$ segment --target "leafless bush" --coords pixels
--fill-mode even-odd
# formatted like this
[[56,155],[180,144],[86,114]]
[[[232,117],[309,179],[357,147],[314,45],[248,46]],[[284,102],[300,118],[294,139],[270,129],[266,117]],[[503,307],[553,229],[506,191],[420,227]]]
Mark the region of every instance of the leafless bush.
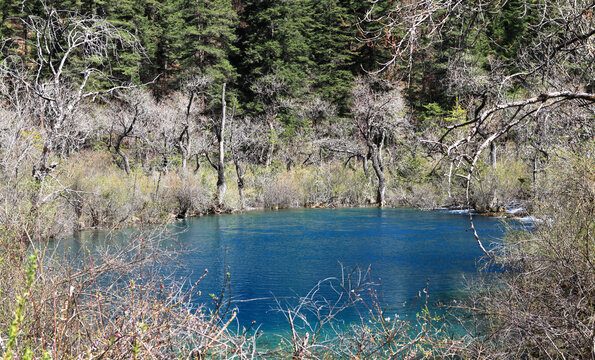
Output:
[[530,192],[530,184],[531,180],[529,176],[530,172],[526,165],[520,160],[516,160],[510,157],[503,158],[493,167],[484,166],[479,172],[479,180],[472,185],[471,202],[473,208],[479,211],[486,211],[497,212],[513,203],[527,198]]
[[[423,302],[422,309],[416,317],[402,318],[387,309],[383,303],[378,284],[372,281],[370,269],[364,271],[359,268],[349,270],[342,268],[341,277],[322,280],[304,296],[299,298],[292,304],[277,302],[277,310],[283,314],[289,327],[288,335],[283,338],[282,347],[287,357],[294,359],[430,359],[452,356],[465,342],[451,339],[442,332],[444,324],[439,317],[432,315],[428,307],[428,299],[427,288],[420,292],[416,301]],[[355,323],[347,324],[338,319],[344,311],[355,311],[360,317]],[[324,291],[331,294],[323,295]]]
[[593,258],[595,219],[595,177],[592,146],[569,162],[565,160],[565,170],[558,171],[556,186],[551,188],[552,197],[540,213],[544,220],[533,233],[521,233],[508,239],[494,258],[494,264],[502,266],[505,270],[496,283],[484,286],[474,303],[475,309],[485,316],[484,320],[488,333],[476,338],[469,356],[490,359],[546,358],[559,359],[591,359],[595,357],[593,338],[595,291],[595,274],[593,270]]
[[175,217],[191,216],[205,213],[212,200],[211,192],[214,185],[209,179],[209,172],[188,173],[180,169],[164,174],[160,171],[145,172],[142,168],[135,168],[128,174],[114,164],[110,153],[97,151],[80,152],[63,165],[55,174],[69,190],[57,200],[65,202],[75,212],[69,217],[79,229],[92,227],[99,228],[109,228],[130,225],[163,223],[171,220]]
[[311,169],[304,169],[294,172],[293,176],[298,183],[304,194],[304,203],[308,205],[335,206],[356,206],[365,204],[372,198],[375,191],[374,187],[374,183],[361,168],[353,169],[348,168],[337,162],[323,162]]
[[187,175],[183,177],[177,174],[173,174],[165,178],[164,200],[165,206],[179,218],[195,215],[203,214],[207,211],[212,199],[212,195],[208,188],[204,186],[196,176]]
[[[238,313],[230,306],[226,293],[221,293],[213,305],[194,305],[193,298],[200,293],[199,284],[207,272],[193,284],[180,283],[161,275],[175,259],[176,252],[166,250],[160,243],[165,234],[158,231],[151,233],[141,233],[125,239],[119,243],[117,239],[107,240],[104,249],[90,252],[83,247],[81,253],[73,255],[66,251],[62,253],[38,252],[33,281],[27,288],[19,275],[10,286],[2,281],[0,329],[9,329],[15,313],[14,299],[23,294],[26,301],[21,313],[12,324],[19,330],[10,334],[16,338],[10,350],[15,358],[98,358],[141,358],[145,359],[194,358],[226,358],[230,356],[242,359],[254,358],[256,338],[247,333],[234,334],[230,327]],[[12,272],[20,273],[22,262],[11,261],[12,266],[1,266],[3,280]],[[3,345],[9,343],[3,330],[0,334]],[[3,350],[8,351],[9,344]]]
[[39,132],[30,121],[31,119],[29,114],[15,111],[0,106],[0,166],[2,170],[1,174],[6,180],[18,178],[20,172],[27,171],[27,167],[23,165],[33,163],[35,156],[39,154],[39,150],[42,140]]
[[401,205],[406,205],[424,209],[434,209],[448,204],[453,200],[448,198],[442,187],[443,184],[439,184],[426,182],[413,184],[407,188],[402,189],[398,189],[394,197],[389,196],[389,204],[397,206]]
[[302,197],[294,183],[288,179],[278,178],[276,180],[264,188],[262,198],[264,207],[269,209],[273,208],[275,209],[296,207],[302,205],[301,201]]

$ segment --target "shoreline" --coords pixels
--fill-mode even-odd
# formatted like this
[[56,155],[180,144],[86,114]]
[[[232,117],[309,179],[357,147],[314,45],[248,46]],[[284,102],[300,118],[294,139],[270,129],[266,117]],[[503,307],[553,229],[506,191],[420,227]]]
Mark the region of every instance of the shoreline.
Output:
[[[220,209],[210,208],[207,212],[179,217],[171,212],[166,220],[161,222],[133,222],[113,227],[101,226],[80,228],[72,232],[74,233],[87,231],[106,230],[119,230],[125,228],[138,228],[146,226],[154,226],[174,224],[179,221],[183,221],[208,216],[235,215],[243,213],[277,211],[303,209],[353,209],[378,208],[377,206],[369,204],[353,205],[327,204],[311,204],[302,206],[281,207],[247,206],[243,209],[233,208]],[[533,223],[541,223],[543,220],[533,216],[529,215],[525,208],[518,206],[509,210],[507,207],[503,207],[502,211],[497,212],[489,211],[478,211],[472,208],[470,215],[515,220],[520,222]],[[400,206],[386,206],[382,209],[404,209],[408,208],[423,211],[441,211],[450,213],[456,215],[469,215],[469,211],[466,207],[460,206],[442,206],[431,208],[426,208],[402,205]]]

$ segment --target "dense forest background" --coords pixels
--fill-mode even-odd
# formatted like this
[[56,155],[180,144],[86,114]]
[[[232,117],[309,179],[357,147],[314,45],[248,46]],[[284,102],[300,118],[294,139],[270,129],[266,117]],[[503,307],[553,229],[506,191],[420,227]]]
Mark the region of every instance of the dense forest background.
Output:
[[[254,88],[257,81],[271,81],[271,77],[283,85],[283,89],[276,94],[276,98],[308,98],[317,97],[338,107],[340,114],[345,115],[350,105],[349,93],[355,76],[362,73],[364,68],[371,70],[382,57],[383,49],[356,41],[358,17],[367,9],[367,3],[343,1],[292,1],[288,2],[246,1],[147,1],[66,1],[36,2],[6,1],[2,7],[2,33],[5,38],[22,35],[18,17],[43,16],[51,10],[72,11],[71,15],[104,19],[136,38],[143,51],[123,53],[115,59],[110,74],[114,80],[138,84],[151,83],[151,89],[158,98],[170,95],[184,87],[192,76],[207,76],[220,86],[225,81],[238,98],[242,114],[258,115],[269,103],[258,97],[258,90]],[[300,125],[286,113],[282,123],[288,128]]]

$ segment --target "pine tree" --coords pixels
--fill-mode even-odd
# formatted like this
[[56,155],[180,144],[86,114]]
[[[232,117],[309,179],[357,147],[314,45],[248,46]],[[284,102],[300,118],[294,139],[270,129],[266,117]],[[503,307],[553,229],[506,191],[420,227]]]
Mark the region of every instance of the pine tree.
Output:
[[211,77],[217,83],[233,81],[237,76],[235,69],[228,58],[238,52],[235,44],[236,36],[235,31],[239,24],[237,14],[233,8],[231,0],[199,0],[194,2],[194,7],[183,7],[186,15],[183,19],[184,23],[182,31],[183,35],[180,50],[180,64],[185,72],[198,73]]
[[265,76],[274,74],[279,80],[285,84],[286,93],[278,95],[293,97],[303,94],[308,85],[313,64],[310,57],[311,53],[304,30],[309,27],[308,23],[312,20],[308,11],[306,0],[296,0],[284,1],[266,0],[264,1],[247,1],[245,5],[244,20],[246,25],[242,30],[241,48],[242,54],[242,74],[246,92],[250,92],[249,87],[258,79]]
[[15,31],[15,22],[12,18],[19,15],[20,11],[19,2],[15,0],[5,0],[0,3],[0,38],[5,39],[11,37]]
[[311,0],[309,10],[313,17],[313,21],[309,22],[309,27],[306,31],[309,47],[311,51],[312,60],[315,64],[313,83],[314,91],[324,99],[338,106],[341,113],[346,113],[349,109],[350,90],[353,85],[354,75],[352,71],[355,54],[351,47],[352,35],[353,30],[345,20],[349,17],[346,8],[342,6],[338,0]]
[[[518,0],[511,0],[504,3],[500,11],[494,13],[487,29],[487,34],[492,52],[500,56],[506,60],[513,58],[523,44],[523,38],[528,35],[528,24],[534,20],[538,23],[538,18],[532,14],[531,8],[526,7],[524,3]],[[527,16],[522,15],[527,11]]]
[[[340,0],[341,6],[345,9],[345,13],[342,17],[342,22],[349,27],[349,40],[350,48],[355,54],[352,64],[351,70],[354,75],[359,75],[369,71],[373,71],[377,69],[379,65],[384,63],[390,58],[392,54],[389,48],[381,46],[381,44],[363,41],[367,37],[362,34],[361,30],[372,32],[376,31],[380,25],[374,22],[371,23],[362,21],[364,16],[370,9],[371,4],[367,1],[355,0]],[[385,1],[376,3],[375,10],[372,16],[378,16],[387,12],[393,2],[391,1]]]
[[211,77],[215,82],[232,81],[235,77],[235,71],[228,58],[236,51],[234,46],[237,15],[232,8],[230,0],[170,0],[164,1],[150,0],[146,1],[136,0],[105,0],[110,2],[109,11],[109,19],[119,25],[123,26],[138,37],[146,50],[146,59],[140,59],[142,81],[149,81],[159,75],[159,80],[156,87],[158,94],[167,92],[180,87],[180,82],[188,76],[199,73]]

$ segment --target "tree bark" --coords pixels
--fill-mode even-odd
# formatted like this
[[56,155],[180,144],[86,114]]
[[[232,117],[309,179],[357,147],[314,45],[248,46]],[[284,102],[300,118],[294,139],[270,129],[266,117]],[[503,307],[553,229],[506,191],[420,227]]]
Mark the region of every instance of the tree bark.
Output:
[[495,143],[496,142],[491,142],[490,145],[490,157],[491,167],[494,168],[496,167],[497,161],[497,147]]
[[127,155],[122,151],[121,146],[124,139],[129,136],[132,131],[139,116],[139,105],[136,103],[135,108],[134,116],[130,124],[126,127],[125,123],[122,123],[123,128],[123,132],[117,137],[115,146],[114,147],[117,154],[122,158],[124,170],[128,176],[130,173],[130,165],[129,160]]
[[380,154],[376,145],[372,143],[368,143],[368,147],[372,162],[372,166],[374,170],[377,177],[378,182],[377,191],[377,197],[376,199],[378,207],[384,207],[385,203],[386,181],[384,174],[380,157]]
[[452,188],[452,176],[454,164],[452,161],[450,164],[448,175],[448,198],[451,199],[452,199],[451,186]]
[[130,167],[129,160],[125,153],[121,150],[120,145],[120,144],[121,139],[116,145],[115,148],[117,154],[122,158],[123,164],[124,169],[127,175],[131,174],[130,173]]
[[538,163],[538,156],[536,151],[535,154],[533,158],[532,181],[533,179],[533,197],[537,199],[538,198],[537,183]]
[[183,174],[185,177],[187,167],[187,163],[188,153],[185,147],[182,143],[182,141],[180,141],[178,147],[179,145],[181,159],[182,169]]
[[272,157],[274,150],[274,143],[273,139],[274,131],[273,120],[276,116],[276,115],[267,121],[269,127],[270,133],[270,137],[268,146],[267,151],[265,167],[268,168],[270,165],[272,161]]
[[194,98],[194,92],[190,96],[186,110],[185,119],[185,126],[178,139],[178,146],[180,151],[182,164],[182,169],[185,177],[187,166],[189,149],[190,145],[189,123],[190,113],[192,105]]
[[217,186],[217,205],[222,206],[226,190],[225,167],[224,159],[225,153],[224,135],[226,123],[226,102],[225,97],[226,85],[224,82],[222,90],[222,117],[217,136],[219,145],[219,156],[217,168],[218,177]]
[[194,174],[198,174],[197,173],[200,168],[200,161],[199,156],[197,153],[195,156],[195,169],[193,170]]
[[236,170],[238,190],[240,198],[240,208],[242,211],[245,207],[245,193],[244,195],[245,182],[244,180],[245,170],[242,166],[239,160],[235,159],[237,160],[234,160]]

